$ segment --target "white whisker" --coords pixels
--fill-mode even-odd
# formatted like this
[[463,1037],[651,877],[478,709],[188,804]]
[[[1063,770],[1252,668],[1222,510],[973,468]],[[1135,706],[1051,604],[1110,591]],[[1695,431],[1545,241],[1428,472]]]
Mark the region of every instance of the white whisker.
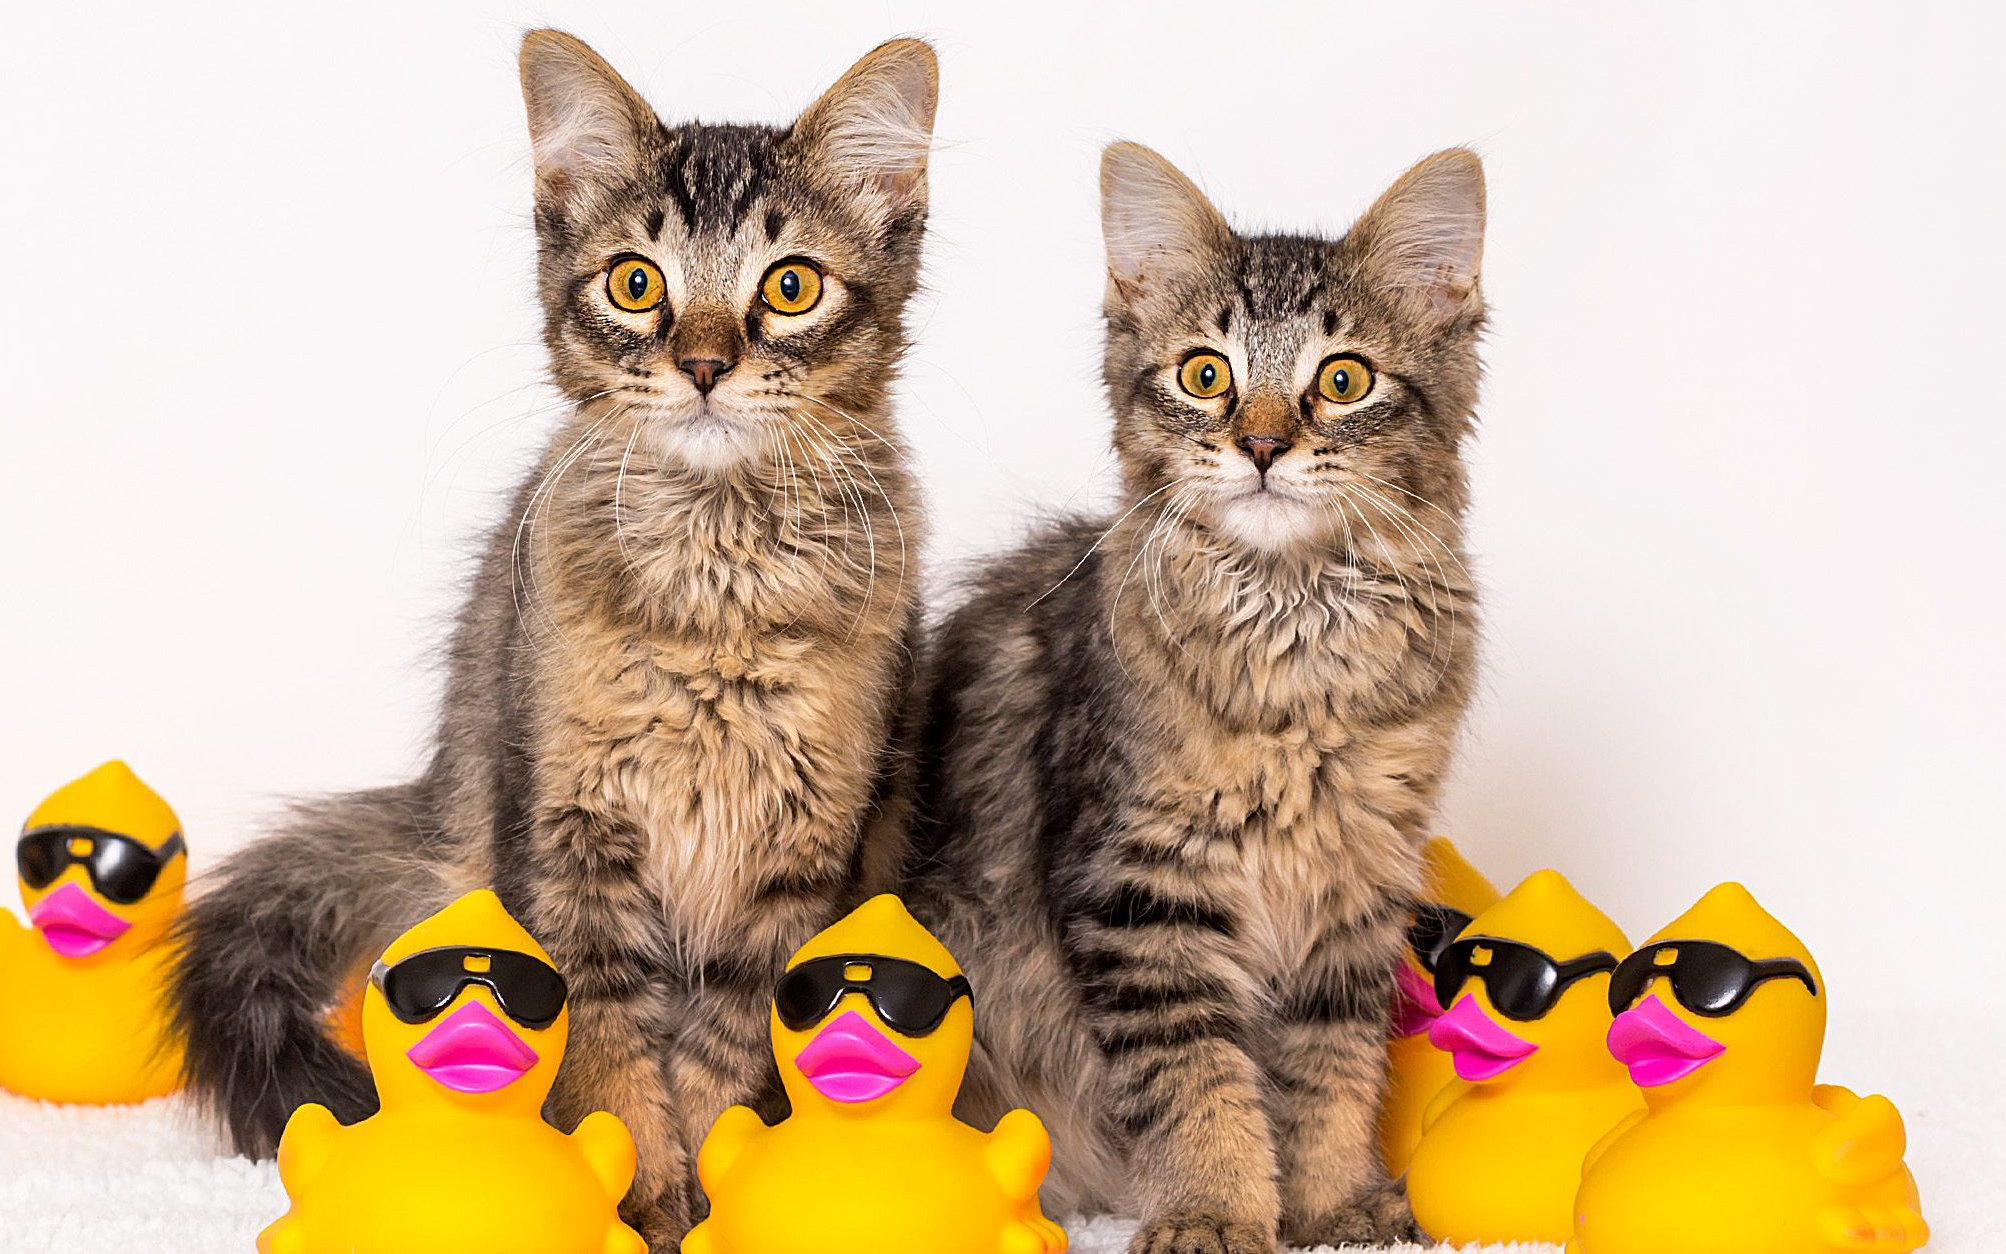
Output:
[[1134,513],[1155,497],[1177,486],[1177,482],[1173,481],[1149,493],[1136,502],[1102,532],[1070,570],[1054,585],[1024,607],[1027,612],[1059,589],[1079,571],[1114,531]]

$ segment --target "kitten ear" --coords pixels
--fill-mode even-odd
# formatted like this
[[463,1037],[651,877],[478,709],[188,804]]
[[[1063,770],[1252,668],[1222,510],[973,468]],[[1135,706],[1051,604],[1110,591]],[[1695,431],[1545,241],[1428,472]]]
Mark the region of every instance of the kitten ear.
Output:
[[1100,179],[1103,229],[1111,288],[1131,300],[1152,282],[1199,267],[1218,255],[1231,239],[1231,230],[1225,219],[1191,180],[1155,151],[1133,142],[1115,142],[1104,149]]
[[931,47],[921,40],[905,38],[888,41],[865,55],[796,120],[793,137],[845,186],[899,209],[925,200],[927,164],[938,99],[938,61]]
[[1403,294],[1438,324],[1447,324],[1482,307],[1479,285],[1486,211],[1485,183],[1480,159],[1468,149],[1454,148],[1432,155],[1413,166],[1360,217],[1347,238],[1357,248],[1372,281]]
[[652,109],[603,58],[574,36],[552,29],[536,29],[524,35],[518,63],[532,141],[537,197],[563,202],[585,187],[602,186],[630,178],[639,170],[647,142],[661,127]]

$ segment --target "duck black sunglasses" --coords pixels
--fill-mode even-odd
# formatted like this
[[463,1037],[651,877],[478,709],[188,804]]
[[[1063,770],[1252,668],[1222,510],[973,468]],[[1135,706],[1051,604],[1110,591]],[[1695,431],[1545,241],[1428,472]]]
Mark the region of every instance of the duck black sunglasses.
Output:
[[873,955],[838,955],[809,960],[786,972],[776,987],[774,1003],[780,1022],[791,1031],[802,1031],[826,1018],[847,993],[866,995],[881,1020],[900,1033],[912,1037],[926,1036],[938,1028],[956,999],[973,996],[966,976],[944,977],[915,962]]
[[1796,959],[1753,960],[1728,946],[1713,942],[1676,940],[1657,943],[1634,952],[1620,964],[1610,983],[1609,996],[1612,1013],[1621,1014],[1640,1000],[1649,984],[1660,977],[1666,978],[1678,1003],[1699,1016],[1718,1018],[1735,1013],[1761,983],[1778,979],[1796,979],[1815,997],[1819,991],[1809,970]]
[[540,959],[521,952],[467,947],[443,947],[416,952],[393,964],[375,963],[370,976],[394,1016],[403,1023],[417,1025],[439,1016],[469,984],[488,988],[508,1016],[524,1028],[539,1031],[552,1025],[567,1004],[568,987],[560,972]]
[[1615,956],[1600,950],[1567,961],[1557,961],[1536,948],[1516,942],[1487,937],[1465,937],[1449,945],[1438,960],[1435,988],[1441,1005],[1448,1008],[1470,978],[1483,979],[1491,1004],[1505,1017],[1522,1022],[1534,1021],[1547,1013],[1570,984],[1598,973],[1615,971],[1619,965]]
[[1444,905],[1424,902],[1417,906],[1414,919],[1408,931],[1408,943],[1423,970],[1431,974],[1435,973],[1443,952],[1473,920],[1469,914]]
[[83,865],[96,892],[117,905],[135,905],[150,892],[171,858],[186,851],[181,833],[171,835],[157,850],[123,834],[87,826],[67,825],[40,828],[22,834],[17,845],[17,867],[21,881],[31,890],[39,891],[49,886],[72,865]]

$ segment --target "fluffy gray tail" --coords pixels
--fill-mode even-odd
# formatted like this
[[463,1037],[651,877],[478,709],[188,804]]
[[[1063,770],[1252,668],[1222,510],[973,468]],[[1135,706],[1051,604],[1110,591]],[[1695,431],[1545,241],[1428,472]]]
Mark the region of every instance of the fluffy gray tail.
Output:
[[191,1092],[220,1118],[239,1152],[256,1158],[274,1155],[285,1123],[298,1104],[324,1103],[346,1124],[372,1113],[378,1102],[368,1070],[329,1036],[328,1017],[346,978],[442,897],[437,866],[428,855],[430,825],[421,787],[413,785],[344,795],[300,807],[288,827],[232,856],[184,914],[171,993],[173,1019],[185,1050],[185,1075]]

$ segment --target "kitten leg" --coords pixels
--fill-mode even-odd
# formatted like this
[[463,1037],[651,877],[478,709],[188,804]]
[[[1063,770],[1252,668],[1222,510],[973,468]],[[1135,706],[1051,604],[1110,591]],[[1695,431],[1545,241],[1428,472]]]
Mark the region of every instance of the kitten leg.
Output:
[[[691,1165],[716,1118],[732,1105],[747,1105],[771,1117],[781,1101],[770,1028],[774,986],[794,951],[837,917],[852,871],[844,859],[831,854],[818,857],[796,855],[781,869],[770,870],[750,895],[750,902],[735,915],[738,925],[727,947],[715,940],[691,955],[688,968],[680,972],[673,1047],[666,1062],[670,1088]],[[693,1172],[685,1183],[691,1217],[700,1219],[709,1207]]]
[[1329,928],[1314,946],[1309,964],[1284,988],[1281,1020],[1270,1061],[1283,1166],[1283,1237],[1306,1246],[1394,1242],[1418,1237],[1401,1188],[1385,1178],[1376,1147],[1375,1124],[1385,1084],[1385,1043],[1400,934],[1394,924],[1370,915],[1358,925]]
[[691,1172],[663,1064],[674,1021],[662,982],[662,917],[660,903],[640,885],[638,862],[643,842],[621,824],[580,803],[558,807],[536,825],[529,854],[533,867],[527,923],[567,976],[570,1038],[549,1106],[558,1127],[567,1132],[592,1111],[608,1110],[625,1122],[637,1145],[637,1169],[621,1212],[655,1250],[672,1250],[691,1224],[684,1181]]
[[637,1146],[636,1176],[620,1208],[622,1217],[640,1232],[651,1250],[673,1251],[692,1223],[685,1180],[694,1169],[677,1126],[670,1086],[657,1053],[646,1044],[660,1037],[654,1015],[614,1001],[577,997],[574,983],[569,1044],[551,1105],[555,1125],[567,1131],[590,1112],[604,1110],[621,1118]]
[[[670,1093],[681,1124],[688,1162],[693,1168],[699,1148],[719,1115],[734,1104],[764,1110],[764,1099],[778,1091],[769,1028],[772,983],[780,968],[776,961],[771,972],[710,970],[692,984],[679,1012],[676,1039],[668,1064]],[[708,1203],[692,1171],[683,1182],[692,1222],[708,1212]]]
[[1109,1119],[1125,1138],[1133,1184],[1143,1223],[1130,1246],[1131,1254],[1273,1254],[1279,1204],[1273,1141],[1263,1097],[1264,1077],[1241,1043],[1249,993],[1221,955],[1224,923],[1205,910],[1179,911],[1145,889],[1130,886],[1094,917],[1076,922],[1070,947],[1083,980],[1088,1020],[1105,1059]]

